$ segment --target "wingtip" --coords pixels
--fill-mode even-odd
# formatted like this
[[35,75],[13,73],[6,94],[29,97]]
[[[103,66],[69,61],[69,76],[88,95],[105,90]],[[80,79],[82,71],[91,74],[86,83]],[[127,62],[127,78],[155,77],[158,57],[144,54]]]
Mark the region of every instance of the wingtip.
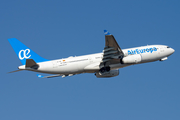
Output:
[[39,74],[37,74],[38,79],[39,78],[42,78],[45,77]]
[[104,30],[104,34],[107,35],[112,35],[106,30]]

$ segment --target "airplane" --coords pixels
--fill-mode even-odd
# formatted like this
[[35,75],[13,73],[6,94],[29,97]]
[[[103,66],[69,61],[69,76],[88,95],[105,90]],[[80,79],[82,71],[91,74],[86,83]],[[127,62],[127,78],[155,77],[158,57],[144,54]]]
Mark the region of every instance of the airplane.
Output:
[[61,76],[62,77],[72,76],[77,74],[86,73],[95,73],[96,78],[105,78],[114,77],[119,75],[119,69],[125,67],[132,65],[150,62],[157,61],[163,61],[168,59],[166,58],[175,52],[175,50],[174,49],[169,47],[170,46],[162,45],[150,45],[144,46],[125,49],[121,49],[117,42],[112,34],[111,34],[106,30],[104,30],[105,38],[105,45],[104,49],[102,53],[91,54],[87,55],[71,57],[54,60],[51,60],[45,59],[41,57],[33,51],[18,40],[15,38],[8,39],[8,40],[13,48],[22,64],[22,65],[17,68],[20,70],[13,71],[9,73],[25,70],[43,73],[52,74],[54,75],[47,76],[43,76],[39,74],[36,75],[40,78],[49,78]]

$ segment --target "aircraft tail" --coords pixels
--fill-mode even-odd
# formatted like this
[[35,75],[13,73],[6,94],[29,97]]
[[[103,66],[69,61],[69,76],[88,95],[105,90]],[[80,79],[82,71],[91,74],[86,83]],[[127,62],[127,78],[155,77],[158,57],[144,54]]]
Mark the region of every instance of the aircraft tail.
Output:
[[16,38],[12,38],[7,40],[9,41],[9,42],[13,48],[19,59],[24,66],[26,63],[26,59],[32,59],[37,63],[39,62],[50,61],[41,57],[33,51],[18,40]]

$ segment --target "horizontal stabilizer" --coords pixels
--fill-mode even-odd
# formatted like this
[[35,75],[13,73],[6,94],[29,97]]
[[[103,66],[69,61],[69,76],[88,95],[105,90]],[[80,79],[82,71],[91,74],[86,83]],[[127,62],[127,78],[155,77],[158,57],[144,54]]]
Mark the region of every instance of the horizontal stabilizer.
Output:
[[7,73],[12,73],[22,71],[22,69],[18,70],[17,70],[9,72]]
[[29,67],[36,69],[39,67],[37,63],[32,59],[26,59],[26,65],[24,66]]

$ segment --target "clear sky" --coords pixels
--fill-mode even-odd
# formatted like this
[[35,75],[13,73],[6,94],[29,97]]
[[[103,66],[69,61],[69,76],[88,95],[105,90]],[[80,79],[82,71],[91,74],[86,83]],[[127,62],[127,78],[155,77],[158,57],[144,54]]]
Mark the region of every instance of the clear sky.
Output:
[[[0,71],[1,75],[0,84],[0,120],[180,120],[180,62],[180,39],[180,0],[88,0],[32,0],[1,0],[0,5],[0,41],[1,39],[0,50],[1,60],[0,64],[1,68]],[[97,78],[92,74],[84,74],[63,78],[59,77],[50,79],[38,79],[35,72],[24,71],[8,74],[6,73],[15,70],[21,64],[7,39],[10,38],[17,38],[34,51],[46,59],[55,59],[101,52],[105,45],[104,29],[106,29],[115,37],[121,48],[125,48],[136,47],[145,45],[158,44],[167,45],[175,49],[175,53],[169,57],[167,61],[142,64],[128,67],[120,69],[120,75],[116,77],[107,79],[103,78]]]

